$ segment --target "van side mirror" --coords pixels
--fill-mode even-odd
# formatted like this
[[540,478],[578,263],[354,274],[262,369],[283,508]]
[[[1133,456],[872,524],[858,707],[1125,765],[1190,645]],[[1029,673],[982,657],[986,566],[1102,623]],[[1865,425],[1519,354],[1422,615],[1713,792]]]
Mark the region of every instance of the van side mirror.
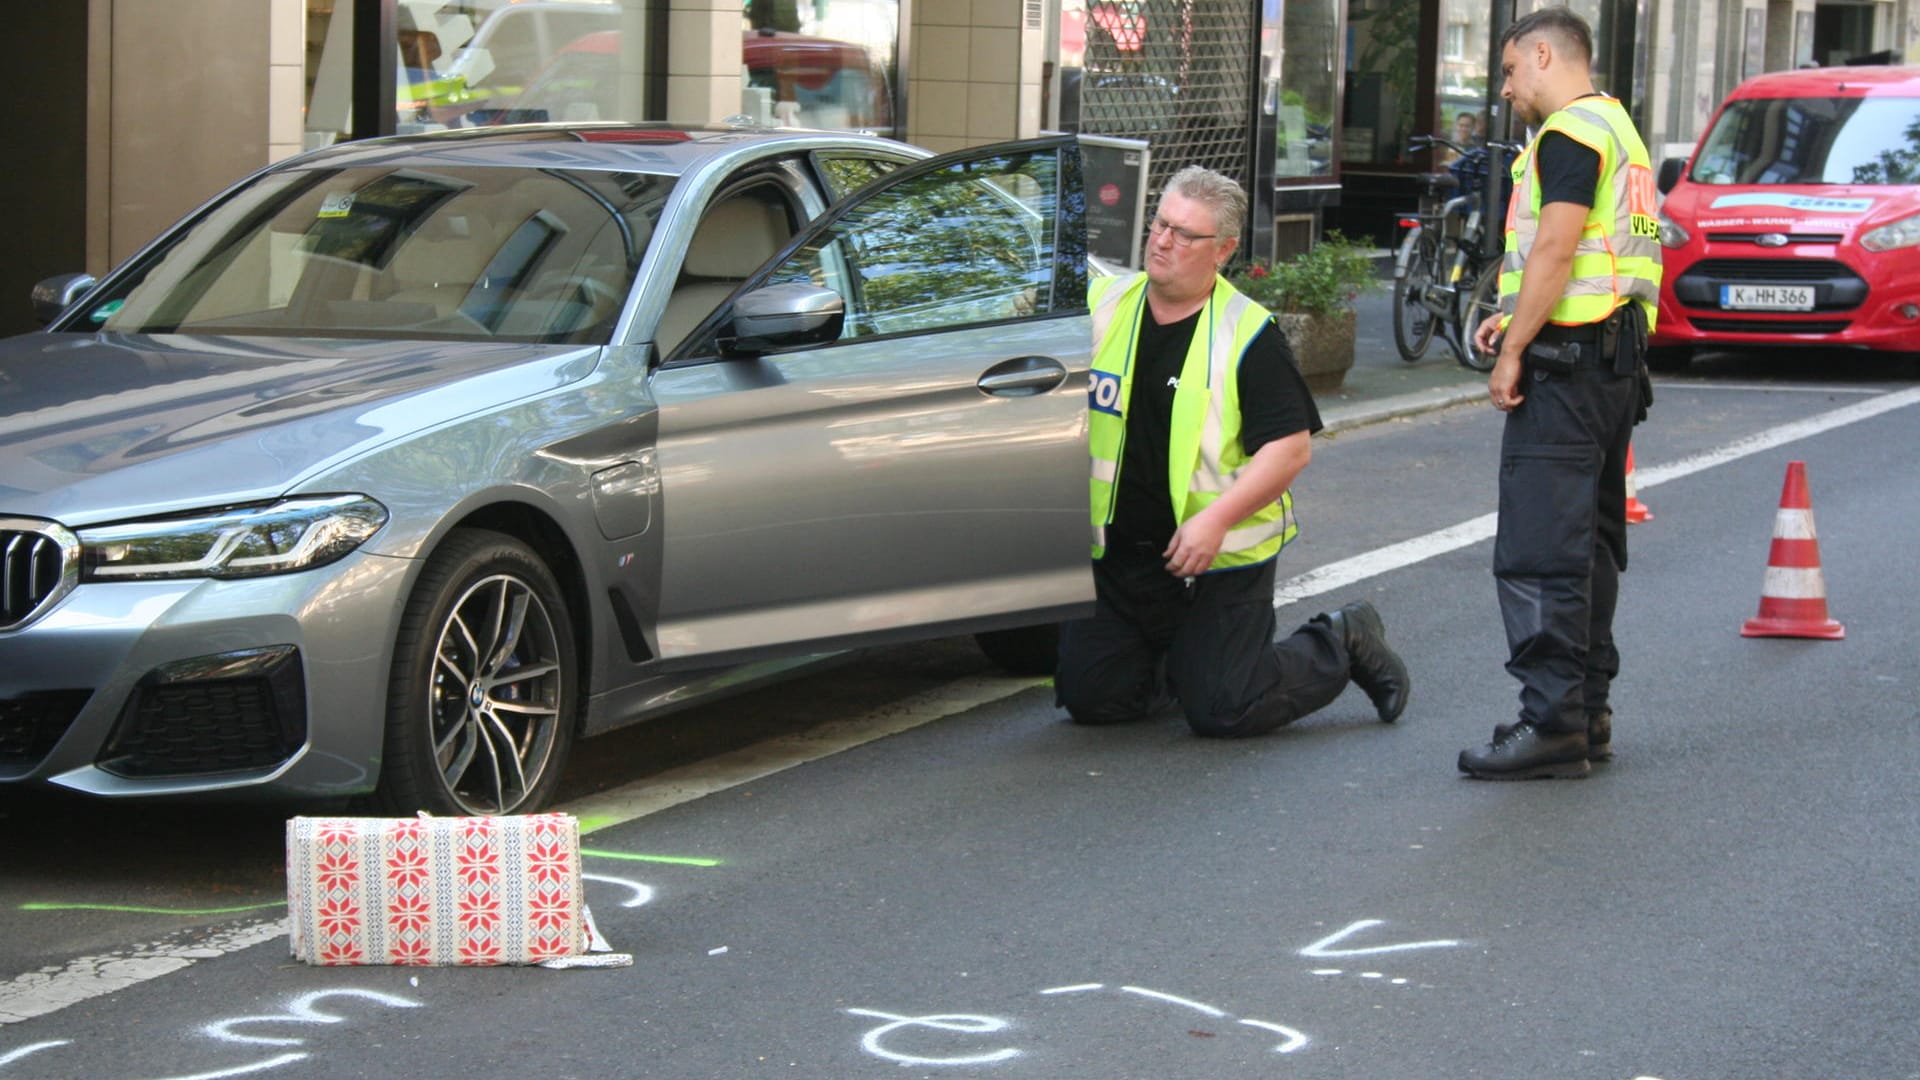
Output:
[[97,279],[86,273],[68,273],[47,278],[37,283],[31,290],[31,301],[37,319],[43,326],[50,323],[97,284]]
[[1659,192],[1663,195],[1670,193],[1684,174],[1687,163],[1687,158],[1669,158],[1662,161],[1657,176],[1657,185]]

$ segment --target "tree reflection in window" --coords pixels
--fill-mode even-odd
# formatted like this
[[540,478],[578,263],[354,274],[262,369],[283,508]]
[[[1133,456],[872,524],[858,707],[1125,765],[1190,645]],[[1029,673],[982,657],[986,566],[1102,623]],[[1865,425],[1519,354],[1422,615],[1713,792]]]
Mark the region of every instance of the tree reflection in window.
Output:
[[772,276],[772,281],[808,281],[837,290],[848,302],[847,337],[919,331],[1016,318],[1050,311],[1053,303],[1054,227],[1058,189],[1058,153],[1050,149],[983,158],[917,177],[873,197],[837,222],[818,244],[802,249]]

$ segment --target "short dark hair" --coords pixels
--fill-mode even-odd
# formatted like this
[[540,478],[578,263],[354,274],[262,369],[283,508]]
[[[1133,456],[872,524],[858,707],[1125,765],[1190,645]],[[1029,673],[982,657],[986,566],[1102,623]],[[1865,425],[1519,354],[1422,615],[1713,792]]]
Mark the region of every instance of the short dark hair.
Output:
[[1565,7],[1552,7],[1534,11],[1516,20],[1503,33],[1500,43],[1501,50],[1530,36],[1541,34],[1551,37],[1556,45],[1576,54],[1581,62],[1590,64],[1593,56],[1592,32],[1588,24],[1582,17]]

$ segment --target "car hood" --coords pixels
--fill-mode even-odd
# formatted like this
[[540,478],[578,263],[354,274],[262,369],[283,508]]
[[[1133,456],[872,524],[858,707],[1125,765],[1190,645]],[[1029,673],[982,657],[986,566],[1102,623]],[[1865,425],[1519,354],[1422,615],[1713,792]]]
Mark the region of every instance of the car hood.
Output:
[[1665,208],[1670,217],[1691,229],[1754,231],[1784,230],[1836,234],[1849,242],[1865,231],[1920,211],[1920,191],[1913,188],[1864,185],[1715,185],[1688,184],[1676,189]]
[[35,333],[0,341],[0,513],[56,519],[72,526],[201,507],[274,499],[316,473],[386,442],[573,381],[591,372],[600,348],[487,343],[239,338],[173,335],[139,336]]

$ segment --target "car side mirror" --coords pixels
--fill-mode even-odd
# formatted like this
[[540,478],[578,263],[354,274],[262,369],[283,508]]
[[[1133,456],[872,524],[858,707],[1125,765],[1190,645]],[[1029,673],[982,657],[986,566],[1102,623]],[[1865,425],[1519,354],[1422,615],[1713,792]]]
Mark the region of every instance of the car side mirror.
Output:
[[86,273],[68,273],[47,278],[37,283],[31,290],[31,301],[37,319],[43,326],[50,323],[97,284],[97,279]]
[[1657,176],[1657,185],[1659,192],[1663,195],[1670,193],[1684,174],[1687,162],[1687,158],[1668,158],[1662,161]]
[[730,317],[718,336],[721,348],[729,354],[752,355],[839,340],[845,320],[845,304],[838,292],[803,283],[784,283],[761,287],[736,298]]

